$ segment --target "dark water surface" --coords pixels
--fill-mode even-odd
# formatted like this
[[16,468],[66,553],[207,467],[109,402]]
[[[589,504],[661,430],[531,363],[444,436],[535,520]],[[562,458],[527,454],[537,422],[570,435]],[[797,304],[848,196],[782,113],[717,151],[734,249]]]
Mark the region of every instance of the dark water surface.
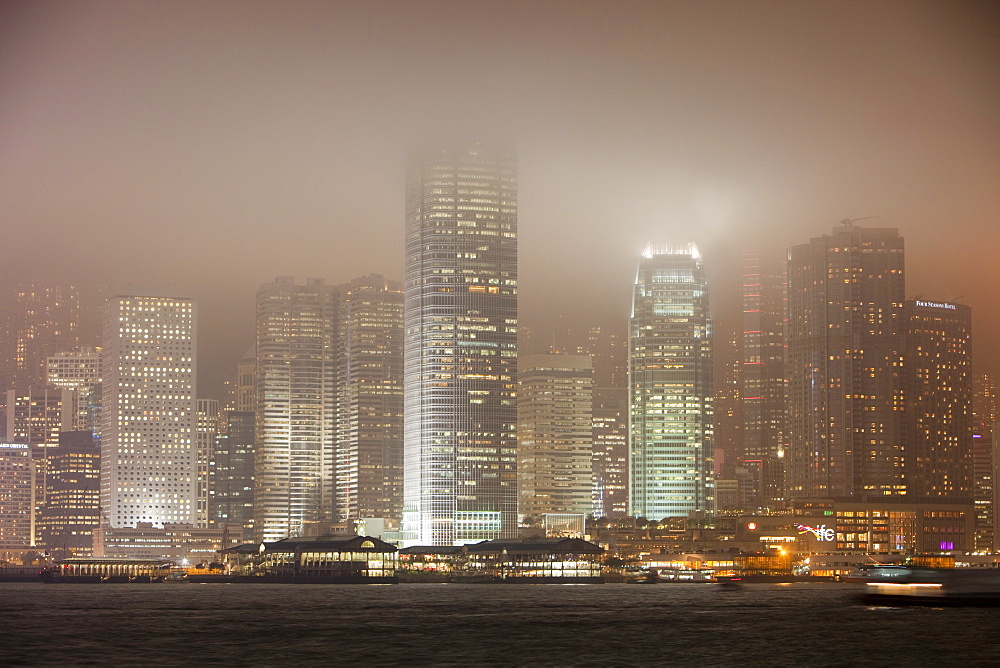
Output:
[[137,666],[230,664],[235,665],[541,665],[545,666],[604,665],[977,665],[1000,664],[1000,609],[875,608],[857,604],[858,588],[840,584],[749,585],[732,590],[712,584],[608,585],[494,585],[418,584],[371,586],[233,584],[53,585],[0,583],[0,665],[82,665]]

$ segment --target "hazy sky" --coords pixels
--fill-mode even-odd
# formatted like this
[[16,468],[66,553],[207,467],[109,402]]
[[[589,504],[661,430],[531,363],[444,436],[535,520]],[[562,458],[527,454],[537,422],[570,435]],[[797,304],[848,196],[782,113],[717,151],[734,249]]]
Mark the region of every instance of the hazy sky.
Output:
[[203,368],[209,391],[252,341],[253,298],[257,285],[279,275],[318,276],[336,284],[373,271],[398,280],[402,274],[404,163],[409,150],[424,143],[457,137],[511,140],[518,147],[521,304],[523,323],[545,332],[552,313],[577,326],[625,327],[636,258],[647,241],[698,242],[706,261],[720,334],[738,319],[739,253],[748,242],[777,252],[832,230],[842,218],[879,217],[861,224],[899,228],[906,240],[907,293],[973,306],[977,366],[1000,374],[1000,3],[924,2],[294,2],[56,2],[7,0],[0,10],[0,207],[3,287],[22,279],[134,285],[167,284],[201,302]]

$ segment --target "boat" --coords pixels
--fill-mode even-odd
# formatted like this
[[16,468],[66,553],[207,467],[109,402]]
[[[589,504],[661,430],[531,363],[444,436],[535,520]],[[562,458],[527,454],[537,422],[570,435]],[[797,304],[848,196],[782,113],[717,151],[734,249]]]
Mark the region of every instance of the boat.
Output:
[[862,567],[851,575],[850,580],[864,582],[866,590],[862,602],[871,605],[905,606],[918,605],[941,607],[948,606],[978,606],[989,607],[1000,606],[1000,568],[945,568],[904,565],[891,566],[874,566]]

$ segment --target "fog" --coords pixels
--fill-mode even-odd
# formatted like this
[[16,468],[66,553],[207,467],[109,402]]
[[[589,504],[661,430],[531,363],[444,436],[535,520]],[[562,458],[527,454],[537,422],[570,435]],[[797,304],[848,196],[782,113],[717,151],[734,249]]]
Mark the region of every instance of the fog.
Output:
[[409,151],[457,138],[514,143],[518,150],[521,315],[532,331],[599,325],[624,329],[637,257],[647,241],[696,242],[705,258],[720,335],[739,320],[739,256],[748,243],[779,254],[788,246],[831,231],[844,218],[876,217],[862,224],[898,228],[906,240],[907,294],[972,305],[976,370],[1000,373],[1000,99],[1000,5],[992,2],[297,2],[6,2],[0,11],[0,213],[3,226],[0,289],[27,280],[74,282],[88,294],[101,285],[114,294],[132,285],[162,284],[201,303],[201,394],[218,395],[222,377],[252,342],[253,298],[258,285],[278,275],[317,276],[336,284],[370,272],[402,277],[404,166]]

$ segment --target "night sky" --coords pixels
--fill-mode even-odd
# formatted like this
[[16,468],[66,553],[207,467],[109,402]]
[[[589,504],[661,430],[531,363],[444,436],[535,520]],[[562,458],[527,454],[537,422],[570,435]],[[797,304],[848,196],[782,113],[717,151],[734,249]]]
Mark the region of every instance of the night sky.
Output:
[[844,218],[878,217],[858,224],[898,228],[906,240],[907,296],[960,301],[974,307],[975,369],[1000,374],[1000,4],[993,2],[251,2],[7,2],[0,10],[0,212],[4,258],[0,266],[0,288],[23,280],[72,281],[88,291],[102,284],[112,293],[155,284],[199,300],[201,311],[201,394],[218,394],[220,380],[253,341],[253,299],[258,285],[279,275],[318,276],[337,284],[374,271],[397,281],[402,275],[404,168],[408,152],[435,142],[469,138],[514,143],[519,154],[521,321],[535,331],[598,325],[625,330],[636,260],[647,241],[699,244],[706,263],[720,335],[738,322],[740,251],[748,243],[780,255],[786,247],[829,232]]

